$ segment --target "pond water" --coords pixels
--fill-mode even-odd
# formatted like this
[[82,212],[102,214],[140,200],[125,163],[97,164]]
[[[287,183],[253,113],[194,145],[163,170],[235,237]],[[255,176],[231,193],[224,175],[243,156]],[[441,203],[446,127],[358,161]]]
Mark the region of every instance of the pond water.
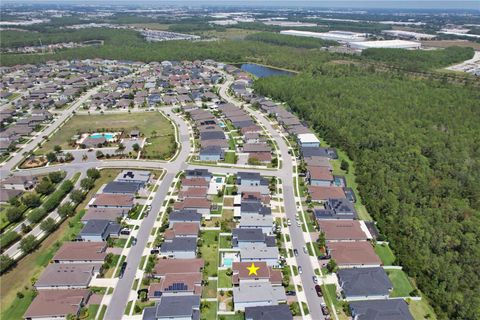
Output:
[[287,75],[291,76],[295,74],[295,73],[283,70],[273,68],[256,64],[250,63],[246,64],[241,64],[240,69],[244,71],[252,74],[260,78],[274,76],[283,75]]

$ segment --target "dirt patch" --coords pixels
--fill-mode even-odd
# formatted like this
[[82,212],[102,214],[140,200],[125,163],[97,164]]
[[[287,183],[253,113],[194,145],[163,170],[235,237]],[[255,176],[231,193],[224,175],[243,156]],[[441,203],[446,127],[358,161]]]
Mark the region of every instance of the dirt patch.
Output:
[[422,45],[422,46],[438,48],[444,48],[452,46],[468,47],[472,47],[476,50],[480,50],[480,43],[473,42],[466,40],[433,40],[429,41],[421,41]]
[[45,157],[40,157],[34,156],[33,158],[29,158],[24,161],[20,166],[21,169],[29,169],[33,168],[42,167],[46,165],[48,161],[47,160]]

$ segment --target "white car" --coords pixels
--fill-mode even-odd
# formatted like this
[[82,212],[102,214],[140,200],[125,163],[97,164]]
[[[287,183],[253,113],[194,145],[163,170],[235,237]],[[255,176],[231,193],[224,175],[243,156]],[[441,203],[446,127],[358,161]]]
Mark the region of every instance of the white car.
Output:
[[298,273],[301,274],[303,273],[302,267],[300,266],[298,266]]
[[292,225],[290,224],[292,224],[290,219],[287,219],[287,225],[290,226]]

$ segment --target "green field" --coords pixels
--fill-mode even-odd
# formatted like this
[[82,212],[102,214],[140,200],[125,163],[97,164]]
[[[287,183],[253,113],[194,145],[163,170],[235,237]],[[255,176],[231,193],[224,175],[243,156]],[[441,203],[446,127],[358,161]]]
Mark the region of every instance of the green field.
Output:
[[218,273],[218,287],[221,288],[230,288],[232,287],[232,283],[231,276],[228,276],[227,274],[227,270],[219,270]]
[[69,145],[71,137],[77,134],[101,131],[124,131],[127,135],[131,130],[138,129],[145,136],[151,145],[145,146],[146,155],[151,155],[151,158],[165,154],[175,149],[175,145],[171,143],[174,136],[174,126],[160,112],[141,112],[137,113],[106,114],[84,115],[75,115],[69,120],[52,136],[48,140],[44,145],[35,152],[38,154],[45,154],[52,151],[55,145],[59,145],[64,149],[73,149]]
[[389,266],[393,265],[395,261],[395,257],[392,251],[388,245],[386,244],[376,244],[374,248],[376,253],[380,258],[384,266]]
[[205,265],[204,272],[205,276],[210,277],[217,276],[217,271],[219,262],[218,245],[218,238],[217,240],[214,238],[218,237],[219,232],[217,231],[208,230],[201,233],[202,244],[199,250],[201,256],[205,261]]
[[392,297],[408,297],[414,289],[410,281],[404,271],[397,269],[391,270],[386,270],[387,274],[393,285],[393,289],[390,295]]

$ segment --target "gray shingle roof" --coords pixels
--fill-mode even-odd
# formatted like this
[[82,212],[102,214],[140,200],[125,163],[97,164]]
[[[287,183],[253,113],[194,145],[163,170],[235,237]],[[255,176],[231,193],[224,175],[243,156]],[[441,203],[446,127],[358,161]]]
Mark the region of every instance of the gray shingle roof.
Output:
[[160,252],[164,253],[165,252],[189,252],[196,251],[197,245],[197,238],[185,237],[177,237],[172,240],[173,241],[164,242],[161,246]]
[[112,181],[105,186],[103,190],[103,193],[112,193],[131,194],[135,194],[141,187],[139,183],[126,182],[116,181]]
[[247,307],[245,309],[245,319],[248,320],[292,320],[293,317],[289,308],[288,304],[282,304],[278,305],[269,306]]
[[200,305],[200,296],[196,295],[187,295],[183,296],[163,296],[160,300],[156,307],[156,318],[164,317],[162,318],[175,317],[188,317],[193,315],[193,310],[196,309],[198,310]]
[[350,302],[350,308],[352,312],[352,315],[358,317],[354,319],[361,320],[412,320],[414,319],[410,313],[407,303],[402,299],[394,299],[390,300],[374,300],[366,301]]
[[365,296],[388,295],[393,286],[383,268],[379,267],[375,267],[373,268],[363,268],[341,269],[337,273],[339,280],[339,282],[347,298],[350,296]]

